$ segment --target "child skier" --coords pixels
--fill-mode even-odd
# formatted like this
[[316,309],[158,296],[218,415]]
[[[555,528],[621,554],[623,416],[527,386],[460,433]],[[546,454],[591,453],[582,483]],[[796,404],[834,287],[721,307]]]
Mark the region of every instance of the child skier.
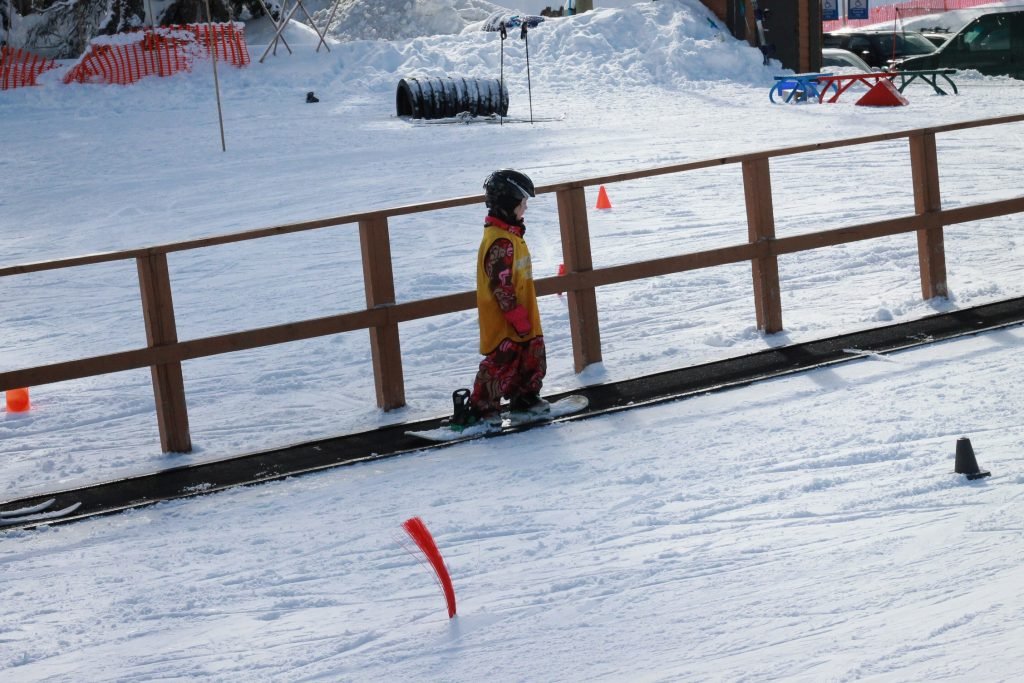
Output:
[[490,174],[483,184],[488,211],[477,261],[477,300],[480,334],[480,352],[484,355],[471,392],[456,392],[456,411],[451,423],[456,429],[480,422],[496,427],[501,425],[500,400],[509,399],[509,411],[514,414],[538,415],[549,411],[549,403],[539,396],[546,370],[546,353],[532,274],[530,253],[524,238],[525,228],[524,217],[528,199],[535,196],[534,184],[526,174],[510,169],[501,169]]

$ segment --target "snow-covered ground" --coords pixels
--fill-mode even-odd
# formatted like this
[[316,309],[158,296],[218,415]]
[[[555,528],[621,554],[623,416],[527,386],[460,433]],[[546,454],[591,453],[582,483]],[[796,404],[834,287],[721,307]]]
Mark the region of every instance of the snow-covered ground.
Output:
[[[4,680],[823,680],[1012,680],[1021,668],[1021,408],[1017,358],[1024,333],[1016,329],[679,403],[285,481],[48,530],[8,533],[1,540],[0,667]],[[779,66],[761,67],[760,53],[715,31],[704,8],[688,0],[660,0],[547,21],[529,34],[533,113],[566,119],[532,125],[418,126],[395,117],[395,89],[400,78],[454,75],[494,79],[501,69],[500,39],[467,19],[461,30],[409,38],[332,43],[328,54],[308,30],[289,29],[290,47],[259,63],[261,30],[250,26],[251,67],[218,69],[228,152],[221,152],[212,73],[207,69],[127,87],[59,84],[60,72],[0,97],[0,156],[11,173],[0,198],[2,265],[136,247],[479,192],[487,171],[509,165],[529,173],[538,184],[815,141],[1020,113],[1022,82],[960,73],[956,98],[912,86],[906,108],[857,108],[850,94],[834,105],[772,106],[766,95]],[[148,371],[32,388],[32,412],[0,415],[0,499],[91,482],[445,413],[452,389],[470,382],[477,362],[475,316],[470,312],[401,327],[409,407],[386,415],[376,409],[365,331],[184,364],[195,453],[160,453]],[[766,337],[755,330],[748,269],[737,266],[600,289],[603,365],[573,374],[565,304],[555,296],[542,300],[551,392],[669,369],[1023,294],[1019,215],[947,229],[950,301],[920,301],[913,235],[781,258],[785,333]],[[352,226],[171,256],[179,338],[185,339],[353,310],[364,305],[358,243]],[[142,346],[144,337],[133,264],[0,278],[0,371]],[[738,167],[608,186],[613,210],[590,213],[595,262],[606,265],[737,243],[747,237]],[[912,212],[906,143],[884,143],[773,161],[777,233],[795,234]],[[482,206],[391,223],[399,300],[471,289]],[[943,207],[1019,196],[1023,124],[938,135]],[[415,514],[425,518],[453,570],[460,616],[449,623],[429,574],[401,545],[400,523]],[[537,275],[554,275],[561,260],[554,196],[541,195],[526,216]],[[524,44],[516,38],[505,43],[504,68],[515,116],[529,116]],[[993,478],[970,483],[951,473],[954,442],[968,434]]]

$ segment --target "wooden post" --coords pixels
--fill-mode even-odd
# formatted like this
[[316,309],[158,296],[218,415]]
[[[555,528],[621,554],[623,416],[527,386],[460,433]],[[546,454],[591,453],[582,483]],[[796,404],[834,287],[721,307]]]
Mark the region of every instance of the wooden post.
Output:
[[[568,273],[589,271],[593,269],[585,193],[583,187],[575,187],[570,189],[557,191],[557,202],[564,262]],[[595,288],[577,290],[569,289],[567,293],[571,337],[573,346],[575,372],[582,372],[588,365],[602,361],[600,334]]]
[[[916,215],[924,217],[929,213],[941,210],[941,200],[935,134],[928,132],[912,135],[909,138],[915,210]],[[917,231],[917,238],[921,279],[922,295],[924,299],[948,296],[947,277],[944,250],[943,225],[934,225]]]
[[[816,24],[811,21],[809,7],[811,0],[798,0],[797,7],[797,69],[799,73],[804,73],[814,71],[820,68],[820,61],[811,59],[810,36],[811,30],[820,32],[821,24],[821,19],[818,15]],[[817,66],[812,66],[812,61],[816,62]],[[819,0],[815,0],[816,6]],[[818,50],[820,54],[820,44]]]
[[742,161],[742,171],[748,227],[748,238],[751,243],[765,246],[762,253],[752,261],[752,267],[757,327],[766,333],[777,333],[783,330],[777,256],[770,252],[770,243],[775,237],[775,231],[769,161],[765,158]]
[[[163,252],[136,258],[147,339],[149,348],[178,343],[167,257]],[[151,371],[161,443],[164,452],[190,453],[192,448],[182,370],[180,361],[151,366]]]
[[[395,292],[387,216],[379,215],[359,221],[359,231],[367,308],[388,306],[395,304]],[[377,402],[378,406],[386,411],[405,406],[404,379],[398,328],[397,323],[390,323],[369,329]]]
[[744,35],[748,43],[753,47],[757,47],[759,43],[758,40],[756,27],[755,12],[752,0],[743,0],[745,5],[744,16]]

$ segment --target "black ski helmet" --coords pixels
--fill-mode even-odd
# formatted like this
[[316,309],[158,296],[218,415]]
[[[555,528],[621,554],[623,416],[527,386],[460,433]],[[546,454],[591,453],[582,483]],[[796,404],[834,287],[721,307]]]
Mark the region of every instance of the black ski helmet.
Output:
[[487,208],[502,209],[511,212],[524,198],[535,197],[535,189],[532,180],[523,173],[512,169],[502,169],[493,172],[486,178],[483,185]]

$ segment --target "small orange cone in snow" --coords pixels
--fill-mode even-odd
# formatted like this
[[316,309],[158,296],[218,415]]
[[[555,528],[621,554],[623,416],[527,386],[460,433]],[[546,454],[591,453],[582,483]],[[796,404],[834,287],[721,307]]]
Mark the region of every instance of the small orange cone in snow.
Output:
[[597,209],[611,209],[612,207],[606,191],[604,186],[602,184],[599,188],[598,196],[596,206]]
[[12,413],[29,411],[30,405],[29,388],[21,388],[6,391],[6,407],[7,411]]

